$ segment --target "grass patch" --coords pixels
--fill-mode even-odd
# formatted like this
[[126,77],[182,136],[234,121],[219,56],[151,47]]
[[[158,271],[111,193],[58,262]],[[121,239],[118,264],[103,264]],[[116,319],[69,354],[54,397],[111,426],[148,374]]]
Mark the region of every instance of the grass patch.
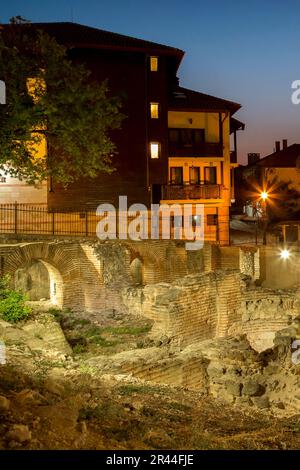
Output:
[[87,350],[87,349],[86,345],[80,344],[76,344],[73,348],[73,353],[76,354],[81,354],[86,352]]
[[126,334],[131,335],[136,335],[149,332],[151,328],[151,326],[147,325],[140,327],[107,327],[102,330],[102,332],[120,335]]
[[92,337],[100,335],[103,331],[104,330],[96,326],[92,326],[87,330],[85,332],[85,336],[88,337]]
[[147,394],[148,393],[159,393],[161,392],[160,388],[154,386],[148,385],[139,385],[127,384],[129,385],[124,385],[120,387],[119,387],[118,391],[122,396],[131,395],[135,393]]
[[78,319],[74,319],[73,324],[75,325],[86,326],[91,324],[91,321],[87,319],[80,318]]
[[94,336],[89,338],[89,343],[96,344],[97,346],[106,347],[111,347],[116,345],[119,344],[119,341],[115,340],[108,340],[100,336]]
[[188,405],[183,404],[178,402],[170,402],[172,403],[167,403],[168,408],[172,408],[170,409],[183,412],[187,412],[191,411],[192,407]]

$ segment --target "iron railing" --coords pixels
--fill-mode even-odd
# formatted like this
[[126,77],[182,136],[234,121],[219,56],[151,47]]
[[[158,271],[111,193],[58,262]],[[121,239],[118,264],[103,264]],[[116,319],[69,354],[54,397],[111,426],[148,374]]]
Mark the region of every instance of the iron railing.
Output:
[[162,200],[180,200],[203,199],[219,199],[221,196],[221,185],[215,184],[194,184],[180,185],[170,184],[162,187]]
[[[14,203],[16,204],[0,204],[0,234],[31,235],[90,237],[97,238],[97,225],[103,218],[94,211],[60,212],[49,211],[46,205],[31,205]],[[157,239],[166,239],[165,233],[162,229],[165,216],[170,224],[170,239],[174,239],[175,230],[174,215],[170,217],[160,214],[158,221],[152,221],[150,211],[143,215],[146,228],[141,238],[153,238],[153,232],[155,231]],[[131,221],[135,220],[137,216],[129,216],[117,211],[116,216],[116,235],[118,239],[123,237],[119,235],[126,233],[126,237],[130,238],[128,230]],[[218,242],[218,227],[214,226],[207,226],[205,223],[205,241]],[[185,239],[185,231],[182,229],[182,240]],[[152,228],[156,225],[156,230]],[[114,230],[113,224],[111,229]]]

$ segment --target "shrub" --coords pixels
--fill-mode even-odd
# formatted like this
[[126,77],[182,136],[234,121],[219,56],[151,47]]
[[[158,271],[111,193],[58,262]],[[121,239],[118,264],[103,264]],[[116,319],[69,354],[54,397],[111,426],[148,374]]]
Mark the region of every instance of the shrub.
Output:
[[26,319],[30,313],[30,308],[25,305],[26,299],[25,295],[16,291],[10,290],[6,290],[1,292],[0,309],[0,316],[6,321],[13,323]]

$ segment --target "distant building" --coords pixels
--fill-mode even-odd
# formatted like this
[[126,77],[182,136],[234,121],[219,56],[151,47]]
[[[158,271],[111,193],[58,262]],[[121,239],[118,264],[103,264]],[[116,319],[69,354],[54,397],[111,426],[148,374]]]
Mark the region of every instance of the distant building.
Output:
[[278,140],[275,144],[275,151],[271,154],[261,159],[255,158],[251,154],[251,159],[248,165],[239,169],[238,189],[239,199],[244,201],[244,210],[247,215],[251,216],[251,209],[259,198],[261,191],[266,191],[268,195],[266,205],[268,218],[269,222],[276,222],[277,226],[283,227],[283,240],[292,241],[300,240],[300,231],[298,228],[300,217],[300,144],[287,145],[287,140],[283,140],[282,145]]
[[[9,177],[0,181],[0,203],[14,202],[46,204],[50,210],[94,210],[100,203],[107,202],[118,205],[118,195],[128,195],[128,204],[139,202],[149,207],[151,203],[168,202],[183,204],[189,202],[203,203],[205,207],[205,236],[207,240],[229,244],[229,208],[234,197],[233,171],[237,164],[237,131],[244,128],[244,124],[232,117],[240,108],[239,104],[181,87],[176,75],[184,53],[179,49],[73,23],[37,23],[32,26],[44,30],[70,49],[70,58],[85,64],[91,71],[93,77],[100,81],[107,79],[110,92],[121,97],[123,104],[123,112],[126,116],[121,129],[111,134],[119,152],[114,161],[115,171],[111,175],[101,174],[93,180],[83,178],[65,189],[61,185],[51,181],[45,182],[40,189],[31,188]],[[230,152],[230,134],[233,134],[234,151]],[[3,28],[22,27],[22,25],[4,25]]]

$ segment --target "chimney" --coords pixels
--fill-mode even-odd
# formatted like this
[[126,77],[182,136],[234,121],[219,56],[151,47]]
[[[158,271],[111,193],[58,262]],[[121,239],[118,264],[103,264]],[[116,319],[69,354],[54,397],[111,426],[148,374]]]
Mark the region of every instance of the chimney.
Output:
[[260,158],[260,153],[248,153],[248,165],[250,165],[256,163]]
[[280,141],[276,141],[275,144],[275,152],[279,152],[280,150]]
[[287,139],[284,139],[282,140],[283,148],[284,149],[288,148],[287,147]]

